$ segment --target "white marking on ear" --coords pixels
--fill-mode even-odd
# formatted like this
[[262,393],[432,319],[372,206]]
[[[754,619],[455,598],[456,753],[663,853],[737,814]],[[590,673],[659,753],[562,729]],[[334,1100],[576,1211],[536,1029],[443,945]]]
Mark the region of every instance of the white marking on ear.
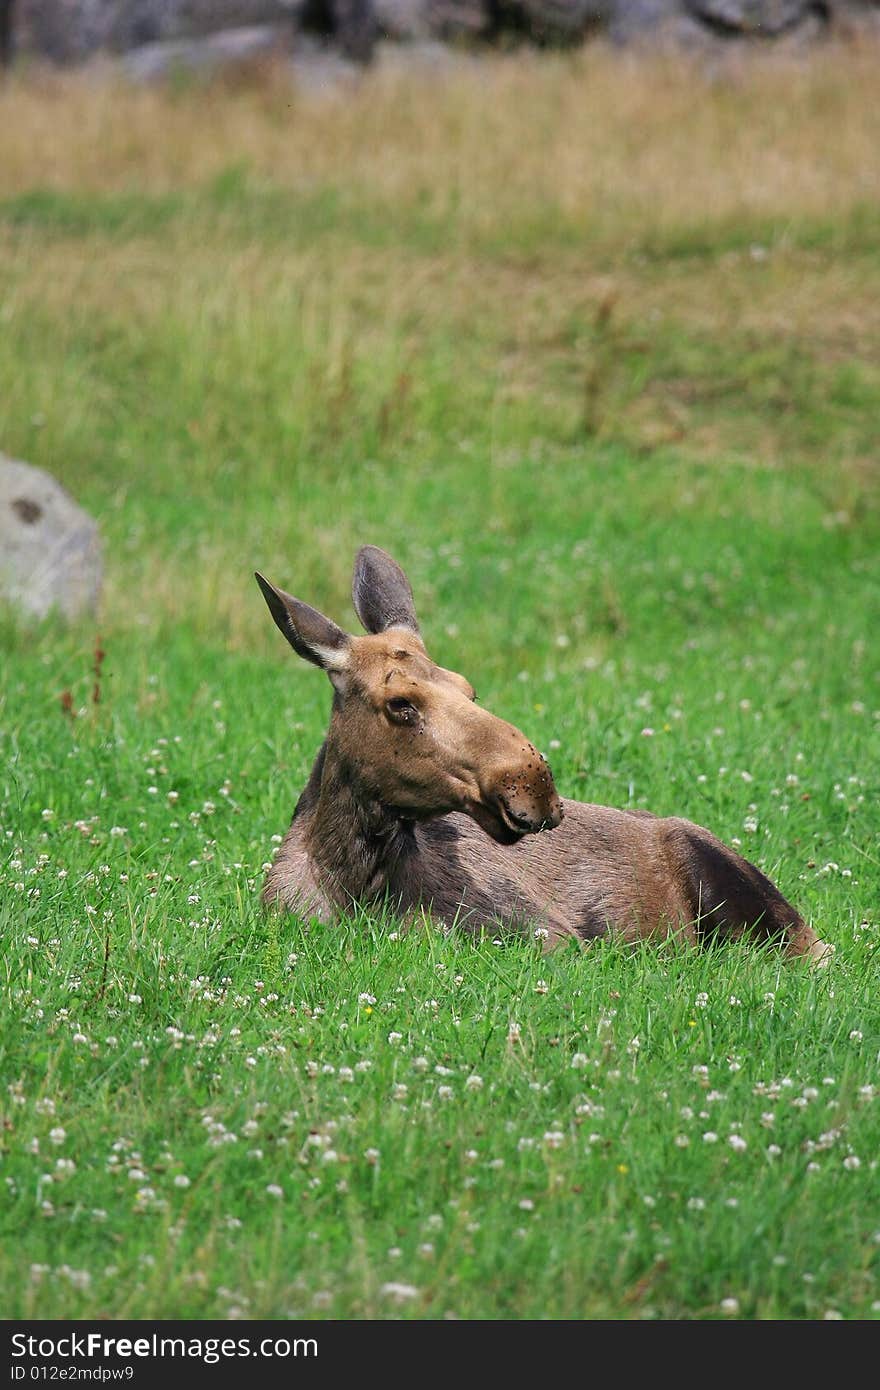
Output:
[[347,645],[336,648],[323,646],[316,644],[310,644],[310,648],[321,666],[328,672],[340,673],[346,671],[350,663],[350,649]]

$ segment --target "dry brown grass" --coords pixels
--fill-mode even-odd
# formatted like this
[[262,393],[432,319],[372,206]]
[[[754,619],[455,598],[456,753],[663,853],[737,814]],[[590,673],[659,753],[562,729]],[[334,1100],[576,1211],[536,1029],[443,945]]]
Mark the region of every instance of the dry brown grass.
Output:
[[453,205],[461,234],[504,231],[511,217],[544,217],[553,210],[576,225],[596,223],[612,232],[648,218],[658,229],[701,220],[756,215],[837,214],[880,196],[880,124],[876,47],[816,49],[809,57],[756,56],[709,70],[679,61],[641,61],[593,47],[574,57],[523,54],[485,59],[436,75],[369,72],[356,88],[333,97],[296,90],[280,72],[262,72],[259,82],[195,86],[184,92],[129,86],[93,75],[27,74],[0,87],[0,196],[37,186],[81,190],[164,190],[188,187],[242,161],[259,177],[302,191],[329,185],[358,190],[380,203],[445,211]]

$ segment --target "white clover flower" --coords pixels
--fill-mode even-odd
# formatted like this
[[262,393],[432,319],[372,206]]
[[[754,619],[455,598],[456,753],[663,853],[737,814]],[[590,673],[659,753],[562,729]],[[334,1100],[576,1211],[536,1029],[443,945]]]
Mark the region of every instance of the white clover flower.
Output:
[[420,1291],[415,1286],[400,1282],[390,1281],[380,1286],[380,1295],[402,1303],[418,1296]]
[[265,1192],[270,1196],[277,1199],[284,1196],[282,1187],[276,1184],[270,1184],[266,1186]]
[[733,1148],[735,1152],[742,1152],[746,1150],[748,1146],[746,1140],[737,1134],[731,1134],[728,1139],[728,1144]]

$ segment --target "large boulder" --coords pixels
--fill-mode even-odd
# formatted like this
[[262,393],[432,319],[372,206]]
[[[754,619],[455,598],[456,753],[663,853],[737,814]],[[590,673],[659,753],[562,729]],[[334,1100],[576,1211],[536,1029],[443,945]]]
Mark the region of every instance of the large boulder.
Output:
[[152,42],[132,48],[122,58],[125,74],[138,81],[147,81],[172,77],[185,72],[208,76],[224,68],[283,51],[287,36],[276,26],[265,25],[229,29],[204,37]]
[[52,475],[37,467],[0,455],[0,601],[20,614],[41,619],[54,609],[71,619],[97,608],[102,580],[101,546],[97,524],[74,500]]
[[[649,44],[666,38],[685,43],[702,38],[709,40],[777,39],[789,34],[801,34],[811,38],[833,23],[839,10],[850,8],[850,0],[609,0],[610,12],[609,32],[612,39],[623,43],[640,41]],[[861,9],[876,8],[873,0],[852,0],[853,7]]]
[[305,0],[15,0],[18,50],[36,52],[59,63],[79,61],[101,50],[121,52],[147,44],[202,38],[222,30],[292,23]]
[[825,0],[686,0],[686,8],[699,19],[722,34],[773,38],[790,31],[818,16],[825,17]]

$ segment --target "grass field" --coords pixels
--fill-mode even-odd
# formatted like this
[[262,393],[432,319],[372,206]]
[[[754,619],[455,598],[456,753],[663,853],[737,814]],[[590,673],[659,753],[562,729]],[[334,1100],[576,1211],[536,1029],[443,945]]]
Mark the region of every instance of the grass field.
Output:
[[[269,69],[222,84],[139,91],[32,73],[0,85],[0,449],[52,470],[101,521],[108,572],[99,621],[0,631],[0,936],[2,940],[0,1289],[7,1318],[865,1319],[880,1311],[878,1055],[880,652],[880,131],[875,52],[825,50],[812,62],[761,61],[711,74],[602,56],[491,59],[430,80],[376,74],[339,100],[297,93]],[[741,945],[696,952],[602,946],[541,956],[532,942],[398,929],[381,911],[329,927],[261,913],[258,887],[326,728],[330,686],[282,643],[251,577],[254,568],[352,628],[351,561],[364,541],[387,547],[409,572],[429,649],[546,752],[563,795],[687,816],[742,847],[837,950],[820,972]]]

